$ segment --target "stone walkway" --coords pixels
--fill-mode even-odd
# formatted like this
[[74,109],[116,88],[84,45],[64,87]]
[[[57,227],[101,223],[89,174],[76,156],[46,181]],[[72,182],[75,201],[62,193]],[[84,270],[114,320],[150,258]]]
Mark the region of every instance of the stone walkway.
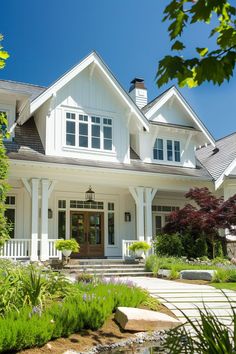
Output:
[[200,316],[197,308],[203,309],[204,305],[220,318],[222,322],[231,327],[231,319],[232,311],[229,303],[227,297],[231,300],[236,308],[236,292],[229,290],[225,290],[226,296],[219,290],[210,286],[189,284],[154,278],[142,277],[129,278],[129,280],[134,282],[139,286],[146,289],[153,297],[157,298],[167,307],[184,323],[186,321],[184,314],[188,316],[191,320],[199,319]]

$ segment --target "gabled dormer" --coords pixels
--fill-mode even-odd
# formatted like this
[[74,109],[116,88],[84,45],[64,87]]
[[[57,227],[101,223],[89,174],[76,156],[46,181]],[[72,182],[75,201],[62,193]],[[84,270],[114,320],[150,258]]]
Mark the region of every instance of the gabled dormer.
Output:
[[195,151],[197,147],[204,145],[211,144],[214,146],[215,142],[212,136],[180,93],[174,86],[159,96],[141,109],[150,123],[149,133],[143,130],[136,139],[136,150],[139,154],[142,161],[149,163],[161,164],[177,166],[190,167],[195,168],[196,164]]
[[59,79],[25,108],[21,113],[18,120],[18,124],[22,124],[33,115],[45,150],[46,155],[51,155],[86,159],[123,162],[128,163],[130,159],[130,143],[129,138],[131,133],[149,129],[149,122],[127,93],[120,85],[99,56],[93,52],[68,72]]

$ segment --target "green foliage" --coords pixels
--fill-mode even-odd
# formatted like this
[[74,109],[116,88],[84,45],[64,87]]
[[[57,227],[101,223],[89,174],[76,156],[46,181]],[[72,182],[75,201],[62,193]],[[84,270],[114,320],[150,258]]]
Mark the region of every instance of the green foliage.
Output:
[[170,268],[170,273],[168,277],[168,279],[173,280],[179,279],[180,275],[180,273],[177,269],[175,265],[172,265],[171,270]]
[[[221,85],[225,80],[229,81],[233,74],[236,60],[236,8],[231,5],[229,1],[225,0],[210,1],[204,0],[193,1],[191,0],[171,0],[164,10],[164,16],[163,21],[170,21],[168,29],[170,40],[175,42],[171,46],[172,51],[179,51],[178,55],[168,55],[159,61],[157,76],[157,83],[159,87],[165,84],[170,80],[177,79],[179,87],[187,86],[192,87],[200,85],[206,81],[210,81],[216,84]],[[209,50],[207,47],[195,48],[196,54],[190,58],[184,59],[185,47],[183,42],[179,40],[185,30],[189,31],[198,22],[202,22],[209,31],[209,37],[215,38],[215,46],[213,50]]]
[[79,331],[83,329],[98,329],[112,312],[119,306],[130,306],[135,307],[141,304],[149,301],[147,293],[128,282],[123,283],[114,279],[103,283],[99,283],[95,286],[92,284],[85,284],[81,282],[71,289],[70,295],[66,296],[62,302],[58,302],[51,304],[43,309],[39,306],[30,307],[26,306],[18,312],[10,311],[4,319],[0,318],[0,352],[18,351],[25,348],[30,348],[36,346],[41,346],[50,340],[61,337],[67,337],[71,334]]
[[219,283],[223,282],[227,282],[229,280],[230,276],[229,270],[223,269],[224,268],[220,268],[216,270],[213,277],[212,282]]
[[88,283],[93,282],[95,279],[93,275],[85,272],[81,273],[78,273],[77,277],[77,281],[79,282],[83,282]]
[[31,266],[26,266],[14,265],[9,262],[2,261],[0,263],[0,316],[5,316],[10,312],[14,310],[19,311],[26,305],[31,307],[40,305],[42,307],[47,306],[51,301],[63,298],[67,296],[72,286],[69,282],[63,275],[59,275],[51,271],[43,271],[39,268]]
[[[8,184],[6,182],[7,177],[8,173],[8,159],[6,155],[6,151],[3,143],[3,139],[6,135],[7,120],[6,115],[5,113],[0,113],[0,248],[5,242],[5,241],[9,239],[9,235],[10,227],[5,216],[5,205],[6,195],[9,188]],[[0,67],[1,65],[1,58],[0,60]],[[1,47],[0,49],[0,54],[1,52]]]
[[159,258],[155,255],[153,254],[148,257],[147,258],[145,263],[145,267],[146,271],[153,272],[153,275],[156,276],[158,275],[158,272],[160,268],[160,263]]
[[208,308],[204,306],[204,309],[198,309],[200,316],[192,320],[184,314],[188,326],[183,324],[171,330],[167,334],[167,338],[163,344],[163,349],[172,354],[183,354],[181,353],[191,354],[195,353],[202,354],[231,354],[235,353],[236,341],[236,314],[232,303],[231,307],[232,313],[232,330],[230,330],[227,324],[223,323],[220,317],[211,312]]
[[155,250],[158,255],[162,255],[175,256],[179,257],[183,255],[184,253],[184,248],[182,242],[182,238],[180,234],[177,233],[172,235],[162,234],[158,235],[155,240],[154,245]]
[[129,250],[133,251],[134,252],[139,250],[142,251],[146,252],[147,251],[150,249],[150,245],[144,241],[138,241],[133,243],[129,246]]
[[215,244],[214,246],[215,250],[215,257],[224,258],[224,254],[223,250],[222,243],[219,239]]
[[75,239],[72,238],[67,240],[60,239],[56,241],[55,246],[57,250],[62,251],[67,250],[71,250],[73,252],[79,252],[79,245]]
[[2,34],[0,34],[0,69],[3,69],[5,67],[6,61],[9,57],[9,56],[8,52],[3,50],[3,45],[2,47],[1,42],[3,39],[4,38]]
[[198,237],[200,238],[196,239],[194,247],[195,255],[200,258],[201,257],[207,257],[208,253],[208,249],[207,242],[205,237]]

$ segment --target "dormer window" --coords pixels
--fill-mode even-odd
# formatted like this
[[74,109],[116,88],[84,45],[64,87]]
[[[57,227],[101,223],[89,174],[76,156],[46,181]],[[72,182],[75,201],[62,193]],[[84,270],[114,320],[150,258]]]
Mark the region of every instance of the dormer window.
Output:
[[81,114],[66,112],[66,144],[67,146],[92,149],[99,150],[108,150],[112,151],[112,118],[105,118],[97,116],[92,116]]
[[179,162],[181,161],[180,148],[180,143],[179,141],[167,139],[168,140],[157,138],[154,145],[153,150],[153,159],[155,160],[164,161],[170,161]]
[[158,139],[160,138],[156,139],[153,150],[153,158],[156,160],[164,160],[163,142],[163,139]]

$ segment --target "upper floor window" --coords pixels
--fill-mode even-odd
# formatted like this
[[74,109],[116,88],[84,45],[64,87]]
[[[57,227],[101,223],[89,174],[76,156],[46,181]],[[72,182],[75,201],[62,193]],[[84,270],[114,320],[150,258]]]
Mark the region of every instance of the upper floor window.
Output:
[[157,138],[154,145],[153,150],[153,159],[158,160],[163,160],[179,162],[181,161],[180,150],[180,143],[179,141],[167,139],[166,141],[162,139],[158,138]]
[[163,142],[163,139],[158,139],[160,138],[156,139],[153,150],[153,158],[159,160],[164,160]]
[[93,149],[112,150],[112,119],[108,118],[104,118],[96,116],[91,116],[80,114],[78,115],[74,113],[66,112],[66,145]]

